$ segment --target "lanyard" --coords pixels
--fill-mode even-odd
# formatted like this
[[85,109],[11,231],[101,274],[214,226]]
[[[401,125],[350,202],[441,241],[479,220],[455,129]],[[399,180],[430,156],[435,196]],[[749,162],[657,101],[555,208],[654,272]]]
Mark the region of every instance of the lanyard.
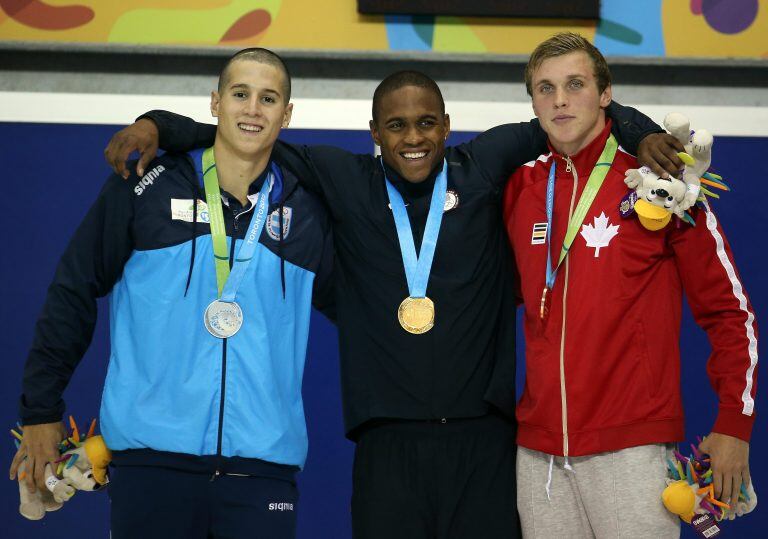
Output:
[[393,215],[395,222],[408,285],[409,296],[415,298],[422,298],[426,297],[426,291],[442,219],[447,188],[447,163],[444,159],[442,170],[436,178],[421,246],[419,256],[417,257],[409,218],[401,195],[388,180],[385,172],[385,182]]
[[214,157],[213,146],[205,150],[202,155],[203,179],[209,214],[218,292],[221,301],[228,302],[234,302],[237,291],[254,254],[262,228],[266,219],[269,195],[276,177],[280,174],[278,167],[273,162],[268,176],[265,180],[255,204],[256,208],[247,233],[238,251],[230,274],[229,258],[219,184]]
[[618,145],[612,133],[607,140],[603,150],[591,173],[574,212],[569,221],[566,233],[556,266],[552,269],[551,250],[550,246],[552,231],[556,161],[553,155],[553,162],[550,169],[547,186],[546,208],[547,222],[547,233],[546,237],[547,247],[546,288],[551,290],[554,285],[558,269],[565,259],[581,225],[587,213],[598,193],[609,171],[617,150]]

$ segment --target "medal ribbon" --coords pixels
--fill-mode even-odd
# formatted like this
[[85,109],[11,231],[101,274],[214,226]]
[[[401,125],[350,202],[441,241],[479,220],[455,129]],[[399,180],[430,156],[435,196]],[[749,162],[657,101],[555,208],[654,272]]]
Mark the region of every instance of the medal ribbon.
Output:
[[234,302],[237,291],[254,254],[262,228],[266,220],[269,196],[276,177],[280,175],[279,169],[273,162],[255,203],[255,210],[247,233],[238,251],[230,274],[229,258],[218,177],[214,157],[213,146],[205,150],[202,155],[203,179],[209,214],[218,292],[221,301],[228,302]]
[[404,202],[400,194],[386,177],[386,170],[384,171],[387,190],[390,204],[395,222],[405,270],[410,297],[417,298],[426,298],[426,291],[443,214],[447,188],[447,163],[444,158],[443,167],[436,179],[419,255],[417,258],[410,222]]
[[547,251],[546,282],[546,288],[551,290],[554,285],[558,269],[565,259],[581,225],[587,213],[598,193],[609,171],[617,150],[618,144],[612,133],[607,140],[604,148],[591,173],[573,214],[570,219],[557,264],[553,269],[552,267],[550,242],[551,242],[554,199],[555,173],[556,161],[553,155],[553,162],[550,169],[547,186],[546,211],[548,224],[546,237]]

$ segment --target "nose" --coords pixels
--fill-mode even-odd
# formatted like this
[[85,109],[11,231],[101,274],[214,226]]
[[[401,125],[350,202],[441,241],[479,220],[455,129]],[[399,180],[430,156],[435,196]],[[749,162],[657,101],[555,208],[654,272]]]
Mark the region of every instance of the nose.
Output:
[[562,88],[556,88],[555,93],[555,99],[554,103],[557,108],[562,107],[567,105],[567,95],[566,91]]
[[662,189],[657,189],[656,192],[658,196],[665,198],[669,196],[669,194],[666,190]]
[[415,125],[407,128],[405,134],[404,141],[408,144],[415,145],[421,142],[423,138],[422,134]]
[[261,112],[261,106],[257,96],[255,96],[248,100],[246,104],[246,108],[245,112],[250,116],[260,116]]

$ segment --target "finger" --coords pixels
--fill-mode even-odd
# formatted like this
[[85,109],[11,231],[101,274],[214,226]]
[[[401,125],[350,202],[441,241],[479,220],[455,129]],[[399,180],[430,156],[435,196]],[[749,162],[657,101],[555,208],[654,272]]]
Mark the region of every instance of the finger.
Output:
[[26,476],[24,480],[26,484],[28,490],[33,494],[36,490],[34,472],[35,461],[32,457],[28,457],[26,471]]
[[679,140],[672,136],[668,136],[670,137],[667,137],[667,142],[673,146],[675,152],[685,152],[685,148],[684,146]]
[[46,488],[45,481],[45,469],[46,463],[44,459],[38,459],[35,461],[34,480],[37,486],[42,490]]
[[729,505],[731,505],[731,508],[735,509],[736,504],[738,503],[740,490],[742,482],[742,478],[741,474],[737,473],[733,475],[733,478],[731,488],[731,493],[729,501]]
[[146,167],[149,163],[155,156],[155,152],[150,148],[145,148],[141,150],[140,157],[137,163],[136,171],[138,176],[143,177]]
[[136,143],[132,140],[125,140],[123,145],[121,145],[120,150],[116,156],[117,164],[121,172],[122,178],[127,179],[130,175],[130,171],[127,166],[126,166],[132,152],[136,150]]
[[751,485],[751,475],[748,467],[742,471],[742,481],[746,489],[747,488]]
[[124,178],[127,178],[127,171],[124,165],[125,159],[120,158],[123,153],[124,139],[116,140],[114,137],[107,149],[108,154],[107,159],[114,172]]
[[714,471],[714,467],[712,476],[713,480],[712,484],[714,487],[714,495],[716,499],[721,500],[722,489],[723,483],[723,477],[721,473]]
[[655,174],[662,178],[668,178],[669,174],[665,166],[671,165],[671,161],[670,161],[662,155],[660,159],[656,159],[652,157],[646,158],[647,165]]
[[18,471],[19,467],[23,461],[26,455],[26,451],[21,447],[16,453],[12,461],[9,473],[9,477],[11,480],[15,479]]
[[734,479],[732,473],[727,473],[723,474],[722,481],[722,491],[720,496],[717,496],[718,499],[728,504],[732,493],[732,486]]
[[665,166],[666,170],[672,175],[677,176],[684,165],[678,154],[676,148],[668,146],[664,146],[659,149],[658,153],[671,163],[669,166]]

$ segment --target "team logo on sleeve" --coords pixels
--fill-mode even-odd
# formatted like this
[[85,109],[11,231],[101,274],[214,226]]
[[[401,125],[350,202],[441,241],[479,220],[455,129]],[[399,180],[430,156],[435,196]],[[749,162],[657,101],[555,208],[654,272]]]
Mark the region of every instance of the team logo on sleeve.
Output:
[[[279,208],[271,213],[267,221],[266,228],[268,234],[273,240],[278,241],[280,240],[280,221]],[[292,217],[292,208],[285,206],[283,208],[283,227],[282,236],[284,240],[288,238]]]
[[541,223],[534,223],[532,231],[531,245],[537,245],[544,244],[546,240],[547,231],[548,227],[548,223],[545,222]]

